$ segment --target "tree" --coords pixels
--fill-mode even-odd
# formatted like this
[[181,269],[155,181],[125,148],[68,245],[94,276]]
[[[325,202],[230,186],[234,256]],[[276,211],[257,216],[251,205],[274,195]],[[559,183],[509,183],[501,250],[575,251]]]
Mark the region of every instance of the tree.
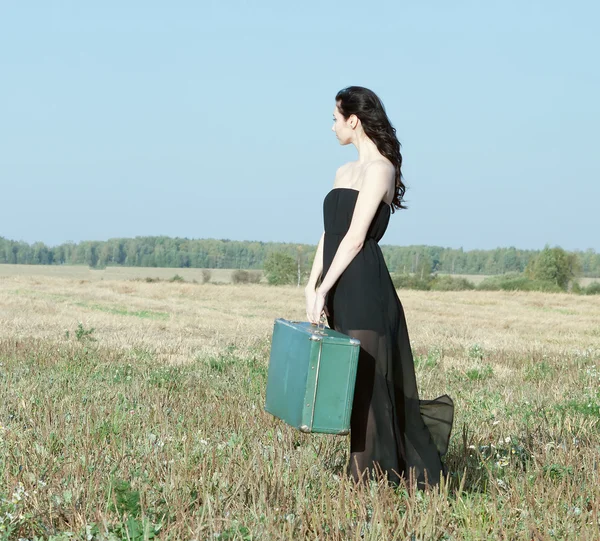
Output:
[[538,280],[550,282],[554,283],[562,289],[566,290],[571,280],[578,276],[581,270],[581,266],[577,254],[569,253],[559,247],[550,248],[547,244],[544,249],[533,259],[527,265],[526,272],[529,277]]
[[82,243],[84,246],[84,260],[86,264],[93,268],[97,266],[98,259],[98,255],[96,252],[96,247],[94,243],[89,241]]
[[304,248],[302,245],[298,245],[297,248],[297,287],[300,287],[302,281],[305,273],[304,266],[305,255],[304,252]]
[[432,261],[428,254],[425,253],[420,256],[416,269],[416,274],[421,280],[428,279],[432,272]]
[[98,260],[96,266],[100,268],[104,268],[111,262],[111,258],[112,250],[110,244],[107,242],[101,244],[99,251]]
[[274,285],[281,285],[294,283],[297,272],[297,263],[293,257],[281,252],[272,252],[266,257],[263,268],[266,277],[269,284]]

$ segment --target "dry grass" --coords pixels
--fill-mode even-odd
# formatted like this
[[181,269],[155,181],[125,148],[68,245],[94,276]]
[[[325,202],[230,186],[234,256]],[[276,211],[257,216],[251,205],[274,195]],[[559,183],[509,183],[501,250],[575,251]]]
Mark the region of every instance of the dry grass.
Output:
[[451,475],[440,493],[415,493],[376,485],[356,491],[343,473],[347,452],[347,438],[300,434],[263,412],[270,335],[274,318],[303,319],[303,291],[294,287],[243,286],[114,280],[95,280],[21,275],[0,277],[0,500],[0,523],[16,528],[6,539],[21,537],[62,540],[60,532],[86,532],[96,539],[151,539],[154,528],[159,539],[467,539],[599,539],[600,298],[560,294],[487,292],[399,292],[407,315],[422,398],[448,393],[456,400],[456,420],[447,462]]
[[[106,280],[121,280],[152,279],[169,280],[177,275],[181,277],[187,282],[195,281],[201,284],[204,280],[203,273],[205,269],[193,268],[165,268],[143,267],[108,267],[104,269],[95,269],[82,265],[22,265],[0,264],[0,277],[31,276],[52,277],[93,281]],[[207,269],[211,274],[210,282],[217,283],[231,283],[234,269]]]
[[[0,264],[0,277],[27,276],[39,276],[78,279],[93,281],[104,280],[140,280],[149,279],[170,280],[176,275],[180,276],[187,282],[194,282],[203,283],[203,269],[193,268],[164,268],[142,267],[108,267],[104,269],[94,269],[87,266],[67,265],[63,266],[51,265],[22,265]],[[232,276],[236,269],[207,269],[211,275],[210,282],[217,283],[232,283]],[[446,275],[458,278],[464,278],[477,285],[490,275],[460,274],[450,274],[440,273],[441,276]],[[600,278],[581,277],[578,281],[581,286],[585,287],[594,282],[600,281]],[[263,276],[262,281],[266,282]]]
[[[452,274],[440,273],[440,275],[445,275],[452,276],[456,278],[464,278],[476,285],[480,283],[485,279],[492,275],[463,274]],[[600,281],[600,278],[592,277],[582,277],[578,279],[579,286],[585,287],[594,282]]]

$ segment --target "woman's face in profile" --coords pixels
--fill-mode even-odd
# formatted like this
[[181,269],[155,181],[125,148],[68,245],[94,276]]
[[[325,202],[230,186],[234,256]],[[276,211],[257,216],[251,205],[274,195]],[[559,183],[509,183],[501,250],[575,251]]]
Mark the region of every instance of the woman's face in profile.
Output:
[[333,113],[333,122],[332,131],[334,131],[338,140],[341,145],[348,145],[351,141],[352,130],[347,123],[348,122],[339,111],[336,103]]

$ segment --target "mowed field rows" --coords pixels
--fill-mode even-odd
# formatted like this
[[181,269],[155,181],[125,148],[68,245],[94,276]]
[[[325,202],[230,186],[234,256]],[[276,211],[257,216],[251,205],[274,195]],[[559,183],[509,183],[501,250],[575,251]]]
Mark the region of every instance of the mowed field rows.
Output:
[[[184,281],[201,283],[205,282],[203,274],[205,269],[210,273],[210,283],[232,283],[232,276],[236,269],[168,268],[140,267],[107,267],[103,269],[95,269],[87,266],[67,265],[60,266],[56,265],[22,265],[0,264],[0,277],[23,276],[43,276],[87,280],[91,281],[108,280],[143,280],[147,279],[170,280],[179,275]],[[471,274],[449,274],[449,276],[466,279],[477,285],[490,276]],[[585,287],[594,282],[599,282],[600,278],[581,277],[577,280],[581,286]],[[263,275],[261,281],[266,282]]]
[[[150,279],[169,280],[176,276],[180,276],[184,281],[204,283],[203,269],[195,268],[166,268],[144,267],[107,267],[103,269],[97,269],[84,265],[22,265],[0,264],[0,277],[25,276],[42,276],[93,281],[110,280],[121,280]],[[231,283],[234,269],[206,269],[210,274],[210,281],[214,283]]]
[[[344,475],[349,438],[301,434],[263,412],[270,337],[274,318],[305,319],[302,288],[259,285],[204,284],[3,274],[0,283],[0,539],[251,539],[600,539],[600,297],[535,293],[398,291],[407,315],[421,397],[431,398],[447,392],[455,400],[456,418],[447,463],[451,476],[438,492],[423,493],[380,485],[358,488]],[[180,269],[167,269],[171,278]]]

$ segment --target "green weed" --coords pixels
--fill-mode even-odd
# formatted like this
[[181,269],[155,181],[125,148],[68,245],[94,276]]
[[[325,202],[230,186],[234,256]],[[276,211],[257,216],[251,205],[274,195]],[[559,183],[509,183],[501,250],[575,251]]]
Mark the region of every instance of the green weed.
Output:
[[533,363],[528,366],[525,371],[525,381],[536,382],[542,381],[551,376],[554,372],[554,370],[550,364],[546,361],[542,361],[534,364]]
[[413,354],[415,368],[424,368],[426,369],[433,368],[439,363],[442,358],[442,350],[439,348],[432,348],[424,355]]
[[486,365],[481,368],[473,368],[466,371],[467,378],[471,381],[483,381],[489,379],[494,375],[493,369],[490,365]]

